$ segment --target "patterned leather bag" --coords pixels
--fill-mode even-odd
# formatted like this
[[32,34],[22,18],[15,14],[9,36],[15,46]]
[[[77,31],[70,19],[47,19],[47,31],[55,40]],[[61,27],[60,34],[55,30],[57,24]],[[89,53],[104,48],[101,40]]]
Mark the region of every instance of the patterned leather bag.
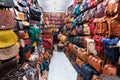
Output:
[[101,73],[102,71],[103,64],[103,60],[98,57],[99,56],[90,55],[88,58],[88,62],[96,71]]

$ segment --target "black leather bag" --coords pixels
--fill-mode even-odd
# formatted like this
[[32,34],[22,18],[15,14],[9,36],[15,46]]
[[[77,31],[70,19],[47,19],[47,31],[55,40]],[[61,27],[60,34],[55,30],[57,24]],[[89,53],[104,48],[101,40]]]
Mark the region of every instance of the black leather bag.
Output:
[[2,78],[4,78],[8,72],[9,71],[14,69],[17,68],[17,60],[14,56],[14,58],[12,58],[8,60],[0,61],[0,80],[2,80]]
[[94,75],[98,75],[98,74],[90,65],[86,64],[82,64],[81,68],[77,65],[76,64],[76,69],[78,73],[82,75],[82,77],[86,80],[91,80],[92,76]]
[[0,0],[0,5],[1,7],[5,7],[9,8],[14,6],[14,4],[13,0]]
[[41,20],[40,16],[41,18],[41,13],[39,9],[30,8],[29,10],[30,14],[30,19],[36,21],[40,21]]

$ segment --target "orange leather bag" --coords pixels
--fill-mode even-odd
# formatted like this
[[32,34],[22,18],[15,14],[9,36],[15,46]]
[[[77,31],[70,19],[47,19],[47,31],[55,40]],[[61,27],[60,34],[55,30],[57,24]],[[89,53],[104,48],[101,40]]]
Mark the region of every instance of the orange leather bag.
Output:
[[108,25],[107,21],[103,18],[97,18],[93,21],[96,23],[96,34],[102,35],[103,36],[107,36],[108,34]]
[[81,65],[85,63],[80,59],[77,57],[76,60],[76,64],[80,65],[79,66],[79,67],[83,66]]
[[98,57],[99,56],[90,55],[88,58],[88,62],[96,71],[101,73],[102,71],[103,64],[103,60]]
[[111,37],[109,36],[114,37],[120,37],[120,20],[118,19],[114,19],[112,20],[108,23],[109,25],[109,35],[107,36]]
[[109,0],[106,8],[106,12],[105,12],[108,17],[113,17],[118,14],[119,16],[120,12],[120,9],[119,11],[120,7],[120,1],[118,0]]
[[77,55],[83,62],[87,62],[88,58],[88,54],[86,50],[82,48],[79,48],[78,51]]
[[112,76],[116,76],[116,69],[117,71],[116,67],[110,64],[106,64],[103,69],[103,70],[102,74]]

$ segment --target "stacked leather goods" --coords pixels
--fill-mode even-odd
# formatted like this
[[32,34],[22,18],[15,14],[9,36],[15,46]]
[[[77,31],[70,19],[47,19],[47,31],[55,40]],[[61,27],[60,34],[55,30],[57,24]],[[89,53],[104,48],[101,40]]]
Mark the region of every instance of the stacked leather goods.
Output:
[[[118,59],[120,59],[119,49],[119,45],[116,45],[119,43],[120,39],[119,40],[120,34],[120,26],[119,28],[120,22],[120,9],[120,1],[118,0],[81,0],[80,2],[75,0],[74,1],[73,5],[74,9],[72,10],[70,10],[73,14],[69,14],[66,16],[73,16],[74,18],[73,23],[72,21],[72,26],[66,28],[66,26],[63,28],[67,31],[64,33],[66,33],[68,37],[68,41],[72,43],[72,46],[70,43],[69,45],[65,50],[67,57],[70,53],[70,52],[74,51],[74,54],[76,54],[76,51],[72,50],[74,49],[73,46],[74,45],[78,46],[76,59],[76,63],[81,69],[84,63],[85,64],[89,64],[89,66],[93,68],[99,75],[97,76],[101,77],[101,75],[113,77],[113,76],[116,77],[118,73],[119,69],[116,65],[118,65]],[[84,73],[81,72],[85,70],[85,69],[78,72],[83,76],[85,80],[87,80],[84,74],[88,75],[84,72]],[[93,78],[88,79],[90,80],[95,80],[93,75],[92,74]],[[89,36],[89,38],[84,38],[87,36]],[[69,10],[67,11],[69,12]],[[78,4],[75,4],[76,3]],[[68,27],[68,24],[67,25]],[[86,48],[88,49],[85,49]]]

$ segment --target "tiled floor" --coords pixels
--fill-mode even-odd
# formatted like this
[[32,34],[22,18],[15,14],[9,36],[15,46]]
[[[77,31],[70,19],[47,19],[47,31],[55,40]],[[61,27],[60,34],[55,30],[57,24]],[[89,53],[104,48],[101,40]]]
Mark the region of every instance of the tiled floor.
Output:
[[72,66],[70,62],[66,56],[63,52],[54,51],[53,54],[53,58],[52,56],[51,62],[49,66],[48,80],[77,80],[77,73],[73,67]]

